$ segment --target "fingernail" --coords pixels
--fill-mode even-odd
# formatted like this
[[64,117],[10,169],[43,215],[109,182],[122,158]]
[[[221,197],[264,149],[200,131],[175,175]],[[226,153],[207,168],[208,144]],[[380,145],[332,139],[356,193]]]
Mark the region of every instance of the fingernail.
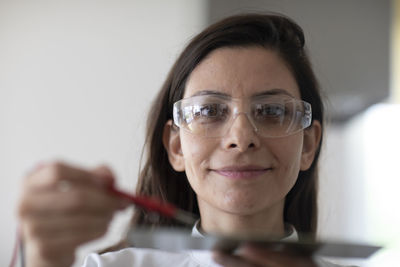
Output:
[[109,174],[103,173],[105,174],[99,174],[98,177],[97,181],[98,181],[100,186],[106,186],[104,187],[113,186],[114,184],[114,177]]
[[37,163],[34,167],[30,168],[27,172],[28,175],[33,173],[43,168],[46,164],[44,161],[40,161],[42,162]]

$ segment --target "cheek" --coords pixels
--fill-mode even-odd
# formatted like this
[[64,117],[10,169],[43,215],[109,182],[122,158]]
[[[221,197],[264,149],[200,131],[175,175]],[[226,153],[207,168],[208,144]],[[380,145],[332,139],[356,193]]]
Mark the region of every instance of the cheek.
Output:
[[209,160],[216,146],[212,141],[212,140],[200,138],[187,133],[181,133],[181,141],[182,153],[184,158],[185,166],[185,171],[187,176],[189,180],[197,179],[201,179],[207,169],[209,165]]
[[296,181],[298,174],[300,170],[300,165],[302,152],[303,140],[302,135],[293,135],[277,141],[272,144],[271,149],[278,163],[280,175],[283,178],[288,182],[292,184]]

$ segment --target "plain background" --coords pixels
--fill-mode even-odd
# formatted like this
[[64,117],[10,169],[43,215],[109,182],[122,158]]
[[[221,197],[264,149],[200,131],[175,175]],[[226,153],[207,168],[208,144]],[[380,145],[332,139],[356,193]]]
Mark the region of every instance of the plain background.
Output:
[[[90,168],[100,164],[107,164],[116,172],[119,187],[130,191],[134,189],[144,137],[145,119],[150,104],[182,47],[207,24],[207,1],[186,0],[150,1],[14,1],[0,0],[0,171],[1,209],[3,213],[0,232],[0,266],[6,266],[10,261],[17,225],[15,211],[23,177],[36,164],[57,159]],[[400,131],[396,123],[400,114],[398,105],[380,104],[340,124],[330,123],[327,127],[326,137],[321,161],[320,203],[321,207],[319,236],[329,238],[388,244],[388,248],[369,261],[360,263],[371,267],[377,262],[382,266],[390,266],[398,252],[400,235],[398,228],[400,219],[393,204],[400,201],[398,194],[399,177],[396,167],[396,153],[400,148],[398,138]],[[123,232],[131,211],[127,211],[114,222],[107,237],[101,242],[85,247],[79,255],[84,255],[89,250],[117,241]]]

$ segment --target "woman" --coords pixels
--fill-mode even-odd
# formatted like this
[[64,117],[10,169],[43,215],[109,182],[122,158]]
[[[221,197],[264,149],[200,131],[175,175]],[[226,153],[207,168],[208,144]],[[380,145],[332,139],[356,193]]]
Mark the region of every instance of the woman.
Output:
[[[147,132],[147,158],[137,186],[137,194],[155,196],[201,217],[194,227],[194,234],[216,233],[232,235],[243,234],[272,234],[280,238],[302,239],[304,235],[315,239],[317,211],[317,164],[322,140],[323,108],[317,83],[304,46],[304,36],[300,27],[289,19],[279,15],[264,15],[248,14],[227,18],[207,28],[190,42],[175,63],[150,110]],[[78,245],[94,239],[104,234],[114,212],[130,204],[109,194],[103,189],[113,182],[112,172],[106,166],[90,171],[58,163],[51,163],[40,167],[28,176],[19,208],[28,266],[68,266],[74,261],[74,251]],[[194,253],[173,253],[135,248],[127,248],[102,255],[93,254],[85,261],[85,266],[207,266]],[[210,266],[284,266],[315,266],[312,259],[287,252],[278,252],[247,245],[234,255],[215,252],[212,261],[205,257]],[[173,226],[179,224],[165,217],[155,221],[142,210],[137,210],[133,219],[133,225]]]

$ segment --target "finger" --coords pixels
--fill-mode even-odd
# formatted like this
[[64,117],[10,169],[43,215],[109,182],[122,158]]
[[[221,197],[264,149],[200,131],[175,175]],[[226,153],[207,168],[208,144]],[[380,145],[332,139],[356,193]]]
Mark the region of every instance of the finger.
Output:
[[46,164],[30,175],[27,176],[24,182],[24,190],[37,190],[56,189],[59,185],[60,181],[66,180],[72,184],[84,184],[103,187],[108,185],[110,178],[103,175],[100,175],[95,172],[92,172],[68,165],[64,163],[60,162],[54,162]]
[[26,172],[28,176],[29,175],[30,175],[39,170],[47,164],[43,161],[36,163],[36,165],[32,167]]
[[[50,267],[59,266],[72,266],[75,260],[75,248],[59,248],[58,250],[62,251],[62,253],[57,252],[53,246],[52,251],[47,250],[46,244],[41,244],[32,240],[27,240],[24,244],[25,262],[32,264],[36,266]],[[55,259],[53,259],[52,255],[57,255],[59,256]]]
[[236,255],[228,254],[218,251],[214,251],[212,256],[214,261],[219,264],[223,266],[236,267],[258,267],[260,266],[245,260],[241,257]]
[[271,248],[260,247],[252,244],[247,244],[239,250],[239,255],[249,261],[256,264],[263,266],[296,266],[300,267],[307,266],[307,267],[316,266],[312,259],[307,255],[302,255],[286,249],[279,250],[275,250]]
[[115,178],[114,174],[110,168],[108,166],[104,165],[99,165],[101,166],[98,166],[91,171],[94,174],[98,176],[102,176],[105,180],[109,179],[107,180],[109,181],[105,181],[109,184],[113,184],[115,180]]
[[72,234],[68,235],[56,236],[48,238],[40,237],[32,238],[28,240],[28,246],[35,249],[36,254],[40,255],[40,257],[49,261],[53,261],[57,262],[64,257],[68,258],[73,255],[75,250],[78,246],[101,237],[105,234],[104,229],[93,229],[80,233]]
[[51,190],[40,192],[26,194],[21,201],[19,207],[19,213],[20,217],[24,217],[31,216],[35,217],[55,215],[82,214],[106,214],[127,206],[126,201],[108,193],[106,190],[88,186],[77,186],[75,185],[66,192],[60,192],[56,190]]
[[98,216],[81,215],[75,216],[67,216],[47,217],[43,217],[23,223],[23,227],[24,235],[29,236],[45,239],[54,238],[58,238],[71,235],[75,235],[80,236],[85,233],[95,230],[97,232],[104,232],[107,230],[110,223],[112,219],[112,214],[108,214],[110,215]]

